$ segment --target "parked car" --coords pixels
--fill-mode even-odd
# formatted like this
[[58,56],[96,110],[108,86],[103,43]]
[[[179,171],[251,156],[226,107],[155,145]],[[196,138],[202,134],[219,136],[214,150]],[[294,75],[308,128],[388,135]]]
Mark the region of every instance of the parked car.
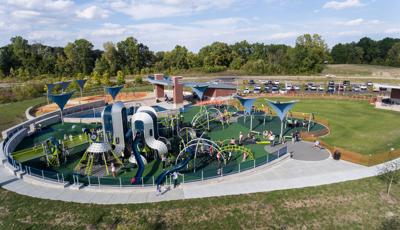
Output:
[[318,91],[324,91],[324,88],[321,84],[318,88]]
[[275,94],[279,93],[279,87],[275,85],[273,86],[272,87],[271,91],[274,95]]
[[254,85],[255,83],[256,82],[252,79],[250,79],[249,82],[250,85]]
[[373,82],[369,81],[368,83],[367,81],[367,86],[372,87],[373,86]]
[[249,94],[250,92],[251,91],[247,88],[243,90],[243,94]]
[[280,83],[280,81],[278,80],[276,80],[272,83],[275,85],[279,85]]
[[295,91],[300,91],[300,86],[296,85],[294,85],[293,88]]
[[261,92],[261,87],[257,85],[254,87],[254,91],[252,91],[256,94],[260,94]]
[[335,86],[330,85],[329,87],[328,85],[328,89],[327,92],[330,93],[334,93],[335,91]]
[[291,91],[293,88],[292,84],[290,83],[286,83],[286,87],[285,87],[287,91]]
[[309,85],[309,89],[312,91],[316,91],[317,89],[318,88],[314,85],[310,86]]
[[352,91],[355,92],[360,92],[361,90],[359,86],[358,85],[354,85],[352,88]]
[[366,91],[368,89],[367,85],[364,85],[364,84],[360,86],[361,91]]

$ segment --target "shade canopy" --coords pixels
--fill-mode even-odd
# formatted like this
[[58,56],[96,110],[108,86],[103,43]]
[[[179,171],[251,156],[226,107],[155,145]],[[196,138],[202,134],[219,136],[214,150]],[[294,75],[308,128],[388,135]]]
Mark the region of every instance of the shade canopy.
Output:
[[256,98],[244,98],[239,96],[235,96],[235,99],[236,97],[245,109],[245,112],[249,114],[250,114],[255,101],[256,101]]
[[72,81],[64,81],[66,82],[62,82],[58,83],[60,86],[62,90],[63,91],[67,89],[71,82]]
[[206,85],[202,86],[193,86],[192,89],[200,99],[201,100],[203,100],[204,94],[209,87],[207,86],[209,85]]
[[76,80],[76,82],[81,90],[83,90],[85,84],[87,80],[85,79],[78,79],[80,80]]
[[50,94],[53,90],[56,85],[57,84],[49,83],[51,84],[46,84],[47,88],[47,93]]
[[74,92],[73,91],[71,92],[59,94],[53,94],[49,95],[49,98],[55,103],[59,106],[60,110],[63,110],[65,106],[68,101],[72,96]]
[[276,112],[282,122],[287,113],[298,101],[282,102],[282,103],[278,101],[271,101],[266,99],[266,101],[271,108]]
[[112,150],[111,146],[107,143],[99,143],[95,142],[91,144],[86,151],[86,152],[91,153],[97,154],[102,153],[106,153]]
[[112,87],[106,87],[107,92],[110,94],[113,99],[114,101],[117,95],[118,95],[120,91],[123,87],[124,86],[116,86]]

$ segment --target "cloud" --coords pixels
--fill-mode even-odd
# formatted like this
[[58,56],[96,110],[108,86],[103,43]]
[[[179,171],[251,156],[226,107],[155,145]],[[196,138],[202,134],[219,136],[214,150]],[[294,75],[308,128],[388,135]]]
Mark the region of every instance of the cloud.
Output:
[[140,19],[160,18],[181,16],[185,15],[189,15],[195,12],[214,9],[221,9],[226,8],[232,5],[236,0],[220,0],[216,1],[212,0],[199,0],[195,1],[173,0],[154,0],[132,1],[117,0],[109,3],[110,8],[115,11],[128,15],[135,19],[142,20]]
[[70,0],[7,0],[6,2],[10,5],[16,7],[26,9],[32,9],[51,10],[65,10],[70,7],[73,6],[74,2]]
[[386,34],[399,34],[400,32],[400,28],[389,28],[384,31]]
[[93,5],[82,10],[78,10],[77,9],[76,14],[78,18],[87,19],[103,18],[108,18],[109,16],[109,11],[103,9],[97,6]]
[[342,22],[338,22],[337,25],[348,26],[358,26],[365,22],[365,20],[361,18],[356,19]]
[[281,33],[275,33],[268,36],[266,37],[270,40],[280,40],[292,38],[298,37],[300,34],[297,32],[285,32]]
[[17,11],[13,11],[11,14],[12,17],[22,19],[29,19],[37,17],[41,15],[41,13],[36,11],[30,10],[15,10]]
[[326,9],[332,9],[339,10],[349,8],[360,7],[365,5],[359,0],[345,0],[343,1],[330,1],[324,4],[323,8]]

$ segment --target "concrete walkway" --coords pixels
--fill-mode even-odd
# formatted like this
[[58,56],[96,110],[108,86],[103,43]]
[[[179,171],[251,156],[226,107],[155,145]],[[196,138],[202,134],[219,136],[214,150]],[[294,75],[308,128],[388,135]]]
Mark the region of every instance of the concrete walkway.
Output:
[[315,186],[353,180],[369,177],[377,175],[379,166],[369,167],[362,166],[344,161],[336,161],[330,158],[320,161],[300,161],[288,158],[278,164],[271,166],[262,166],[253,170],[233,175],[205,181],[180,185],[178,188],[165,191],[163,195],[157,196],[156,194],[155,187],[135,188],[91,188],[85,187],[80,190],[75,190],[69,187],[63,189],[31,184],[13,176],[10,171],[0,165],[0,185],[5,189],[24,195],[46,199],[68,201],[82,203],[115,204],[138,203],[154,202],[172,200],[209,197],[252,193]]

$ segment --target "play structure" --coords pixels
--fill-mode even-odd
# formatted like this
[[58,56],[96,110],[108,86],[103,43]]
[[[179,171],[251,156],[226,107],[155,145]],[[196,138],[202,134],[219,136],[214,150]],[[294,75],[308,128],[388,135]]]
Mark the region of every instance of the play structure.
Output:
[[[124,186],[131,185],[159,185],[171,182],[171,175],[178,171],[182,181],[196,181],[236,173],[253,168],[281,157],[287,153],[284,147],[276,152],[268,152],[266,146],[278,146],[301,132],[312,132],[326,128],[315,122],[313,114],[303,114],[303,119],[290,111],[297,101],[282,102],[253,98],[245,98],[237,96],[228,96],[235,90],[222,84],[190,83],[183,83],[180,78],[156,76],[149,80],[154,84],[157,99],[162,100],[164,87],[172,87],[173,93],[172,102],[177,104],[165,109],[159,110],[159,103],[171,103],[164,100],[148,107],[137,101],[133,103],[124,103],[115,99],[123,86],[106,87],[105,91],[111,95],[113,102],[97,109],[98,115],[93,117],[96,123],[84,126],[76,123],[63,123],[62,115],[64,107],[72,95],[72,91],[59,94],[48,94],[49,98],[59,106],[61,121],[38,131],[25,138],[23,147],[18,147],[11,157],[24,167],[34,167],[44,171],[51,171],[62,175],[73,183],[80,182],[87,185],[95,183]],[[189,105],[178,104],[183,100],[183,86],[190,87],[197,98]],[[209,98],[224,92],[214,104],[204,98]],[[71,128],[80,125],[81,128]]]

